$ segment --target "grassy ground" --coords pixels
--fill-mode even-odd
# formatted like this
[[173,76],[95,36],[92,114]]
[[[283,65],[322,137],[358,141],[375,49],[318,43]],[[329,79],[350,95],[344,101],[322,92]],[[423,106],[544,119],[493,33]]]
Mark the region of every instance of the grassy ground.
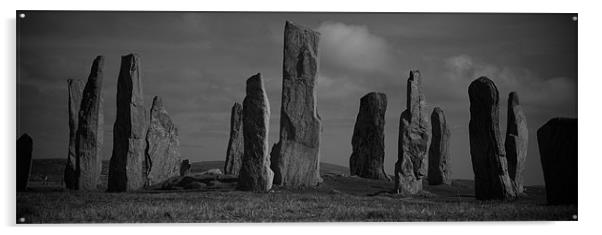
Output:
[[[277,189],[269,193],[256,193],[235,191],[232,186],[226,186],[208,191],[189,191],[167,192],[151,191],[132,193],[103,193],[66,192],[55,185],[40,185],[33,182],[31,192],[17,193],[17,218],[24,218],[24,223],[78,223],[82,222],[97,223],[150,222],[287,222],[308,221],[315,222],[338,221],[443,221],[490,220],[573,220],[573,215],[577,214],[577,206],[545,206],[545,194],[542,187],[527,187],[528,196],[513,202],[477,201],[472,197],[472,181],[464,180],[455,180],[451,186],[426,186],[424,193],[410,197],[405,197],[388,193],[393,187],[392,182],[380,181],[344,176],[345,168],[334,165],[325,165],[322,170],[324,181],[318,188],[302,190],[292,190]],[[221,164],[221,162],[207,162],[192,168],[196,171],[201,171]]]

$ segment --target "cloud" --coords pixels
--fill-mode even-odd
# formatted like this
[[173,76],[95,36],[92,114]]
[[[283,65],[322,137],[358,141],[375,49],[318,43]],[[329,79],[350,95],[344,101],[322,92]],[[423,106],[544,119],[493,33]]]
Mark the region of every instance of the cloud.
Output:
[[384,39],[371,33],[366,26],[351,25],[347,25],[343,23],[335,22],[323,22],[317,30],[321,33],[320,46],[322,62],[326,64],[332,64],[343,67],[357,70],[370,71],[380,70],[391,63],[390,47]]

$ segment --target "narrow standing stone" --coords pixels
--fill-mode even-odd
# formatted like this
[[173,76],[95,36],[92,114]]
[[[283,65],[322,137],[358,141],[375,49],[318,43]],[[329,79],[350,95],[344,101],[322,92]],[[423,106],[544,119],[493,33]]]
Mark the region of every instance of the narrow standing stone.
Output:
[[76,174],[77,170],[76,153],[76,136],[78,125],[78,116],[81,104],[82,94],[85,84],[82,80],[78,79],[68,79],[68,104],[69,126],[69,145],[67,159],[65,168],[64,173],[64,180],[66,188],[71,189],[77,189],[78,185],[78,177]]
[[284,32],[284,54],[282,95],[280,125],[280,140],[273,148],[271,154],[271,168],[274,172],[274,183],[281,186],[294,187],[315,186],[322,181],[319,174],[320,144],[320,133],[321,129],[320,118],[317,112],[317,99],[316,89],[319,63],[318,54],[319,33],[287,21]]
[[147,119],[146,110],[144,106],[144,101],[140,71],[140,59],[138,55],[132,54],[121,57],[121,67],[118,79],[117,88],[117,110],[116,119],[113,130],[113,152],[110,162],[108,180],[108,191],[115,192],[133,191],[142,188],[145,182],[145,176],[143,171],[144,163],[144,152],[146,147],[145,138],[147,127]]
[[361,98],[359,112],[357,116],[352,139],[352,147],[353,151],[350,158],[350,171],[351,175],[356,175],[365,178],[387,180],[391,179],[386,174],[384,169],[385,145],[384,131],[385,119],[385,114],[387,106],[387,96],[383,93],[371,92]]
[[509,177],[513,180],[517,194],[523,193],[523,172],[525,168],[528,146],[528,133],[526,117],[525,116],[520,105],[518,96],[516,92],[510,92],[508,100],[507,123],[507,129],[505,143],[506,157],[507,157]]
[[228,144],[226,158],[224,169],[224,173],[229,175],[233,175],[237,176],[239,173],[241,164],[241,160],[244,153],[244,137],[242,131],[243,118],[242,115],[242,105],[239,103],[235,103],[232,108],[231,113],[231,126],[229,142]]
[[186,159],[181,162],[180,171],[180,176],[185,176],[190,175],[191,171],[191,165],[188,159]]
[[79,177],[77,181],[78,185],[77,189],[85,191],[96,191],[98,186],[102,163],[103,127],[103,105],[102,92],[103,72],[104,56],[97,56],[93,63],[89,77],[83,92],[81,104],[78,117],[78,127],[76,135],[76,160],[77,164],[76,173]]
[[155,96],[153,102],[150,114],[150,123],[146,137],[146,141],[148,145],[146,152],[146,157],[145,166],[146,164],[147,185],[151,185],[163,182],[169,178],[180,174],[182,159],[179,149],[178,131],[165,108],[160,97]]
[[537,136],[541,161],[544,175],[547,202],[550,204],[577,204],[578,198],[578,123],[576,118],[553,118],[537,130]]
[[247,80],[246,89],[246,96],[243,102],[243,124],[244,146],[244,155],[242,159],[242,165],[240,170],[238,187],[243,190],[258,191],[269,191],[272,185],[274,174],[270,167],[270,160],[268,154],[268,144],[269,122],[270,112],[268,99],[266,95],[262,79],[260,74],[256,74]]
[[26,191],[30,175],[32,160],[33,139],[27,134],[23,134],[17,141],[17,147],[16,145],[17,154],[17,192]]
[[508,174],[507,162],[499,128],[499,94],[497,88],[493,82],[486,77],[480,77],[472,82],[468,89],[470,104],[470,121],[469,126],[470,148],[471,157],[475,178],[475,195],[478,200],[483,200],[498,199],[505,200],[512,199],[516,196],[511,179]]
[[432,135],[432,140],[429,149],[428,179],[429,185],[451,184],[451,175],[449,151],[449,145],[450,133],[443,110],[439,107],[435,107],[431,115]]
[[429,148],[431,139],[431,128],[426,110],[426,101],[422,89],[422,80],[420,72],[416,70],[410,71],[410,75],[407,81],[407,109],[401,115],[399,129],[398,156],[398,160],[395,166],[395,192],[402,194],[416,194],[422,190],[422,180],[427,174]]

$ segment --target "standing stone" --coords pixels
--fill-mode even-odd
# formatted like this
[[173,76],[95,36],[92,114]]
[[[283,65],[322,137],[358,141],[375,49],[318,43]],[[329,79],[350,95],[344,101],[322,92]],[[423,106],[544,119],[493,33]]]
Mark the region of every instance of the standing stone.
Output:
[[77,181],[78,185],[77,189],[85,191],[96,191],[98,185],[101,172],[102,163],[103,127],[104,122],[103,117],[103,106],[102,91],[104,56],[97,56],[93,63],[89,77],[83,92],[78,118],[78,126],[76,134],[76,160],[77,164],[76,173],[79,177]]
[[147,119],[146,110],[144,106],[144,101],[140,71],[140,59],[138,55],[132,54],[121,57],[121,67],[118,79],[117,88],[117,97],[116,101],[117,110],[116,119],[113,130],[113,152],[110,161],[108,180],[108,191],[115,192],[133,191],[142,188],[145,182],[143,169],[144,165],[144,153],[146,146],[145,137],[147,129]]
[[269,191],[272,185],[274,174],[270,167],[270,160],[268,156],[268,144],[269,122],[270,113],[269,104],[265,91],[262,79],[260,74],[256,74],[247,80],[246,89],[246,96],[243,102],[243,124],[244,146],[244,155],[242,159],[242,165],[240,170],[238,187],[243,190],[256,191]]
[[429,146],[431,139],[431,129],[426,108],[426,101],[422,89],[422,80],[420,72],[416,70],[411,72],[407,81],[407,109],[402,113],[400,118],[398,148],[398,160],[395,166],[395,192],[402,194],[415,194],[422,190],[422,180],[427,174]]
[[435,107],[431,115],[432,135],[431,144],[429,148],[428,178],[429,185],[451,184],[451,175],[449,151],[449,145],[450,133],[443,110],[439,107]]
[[272,169],[275,175],[274,184],[291,187],[317,186],[322,180],[319,175],[320,143],[320,133],[321,129],[320,118],[317,112],[317,99],[316,88],[318,76],[318,53],[319,33],[287,21],[284,32],[284,52],[282,94],[280,125],[280,140],[273,148],[271,153]]
[[544,176],[547,202],[550,204],[577,204],[578,198],[578,123],[576,118],[554,118],[538,129],[537,134],[540,155]]
[[155,96],[153,102],[150,114],[150,123],[146,137],[146,141],[148,145],[146,153],[146,159],[145,163],[146,167],[147,183],[149,185],[160,183],[171,177],[179,175],[182,161],[179,149],[178,131],[166,110],[160,97]]
[[180,176],[185,176],[190,175],[191,171],[191,165],[188,159],[186,159],[182,161],[180,167]]
[[235,103],[232,108],[231,113],[231,126],[229,142],[228,144],[226,158],[224,169],[225,174],[238,176],[241,165],[241,160],[244,153],[244,139],[242,131],[242,117],[242,105],[239,103]]
[[385,118],[385,114],[387,106],[387,99],[385,94],[381,93],[371,92],[361,98],[359,112],[357,116],[352,139],[352,147],[353,151],[350,158],[350,171],[351,175],[356,175],[365,178],[390,180],[386,174],[384,169],[385,143],[384,132]]
[[83,90],[85,85],[83,81],[78,79],[68,79],[68,104],[69,126],[69,145],[67,159],[65,168],[64,173],[64,180],[66,188],[71,189],[77,189],[78,181],[77,183],[78,177],[76,174],[77,163],[76,160],[76,136],[78,124],[78,115],[81,103],[82,95]]
[[17,188],[17,192],[25,191],[26,190],[30,175],[32,159],[33,140],[29,135],[23,134],[17,141],[17,147],[16,145],[17,155],[17,183],[16,181]]
[[505,143],[506,156],[508,164],[508,170],[510,178],[513,180],[517,194],[523,193],[523,173],[525,166],[528,147],[528,132],[526,118],[520,105],[518,96],[516,92],[510,92],[508,99],[507,124],[507,129]]
[[499,122],[499,94],[497,88],[493,82],[486,77],[480,77],[472,82],[468,89],[470,104],[470,120],[469,127],[470,149],[471,157],[475,179],[475,195],[478,200],[501,199],[512,199],[516,196],[511,179],[508,174],[506,156],[500,133]]

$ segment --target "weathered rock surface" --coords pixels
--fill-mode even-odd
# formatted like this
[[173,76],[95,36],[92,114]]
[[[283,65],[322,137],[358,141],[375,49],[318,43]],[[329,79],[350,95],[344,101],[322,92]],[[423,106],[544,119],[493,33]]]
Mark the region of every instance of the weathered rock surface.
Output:
[[528,134],[527,123],[525,115],[523,112],[519,102],[519,98],[516,92],[510,92],[508,99],[507,124],[507,128],[505,142],[506,157],[507,159],[509,176],[513,181],[517,194],[523,193],[523,172],[525,168],[528,146]]
[[540,155],[544,176],[547,202],[550,204],[577,204],[578,198],[578,123],[576,118],[553,118],[537,130],[537,136]]
[[77,189],[78,185],[78,177],[76,173],[77,172],[76,151],[76,136],[78,125],[78,117],[81,103],[82,95],[85,84],[82,80],[78,79],[67,79],[68,87],[68,105],[69,127],[69,145],[67,159],[65,168],[64,173],[64,179],[65,185],[67,189]]
[[233,175],[237,176],[239,173],[241,165],[241,160],[244,153],[244,139],[242,127],[243,122],[242,119],[242,105],[239,103],[235,103],[232,108],[231,113],[231,126],[229,142],[228,144],[224,169],[225,174]]
[[280,140],[273,148],[271,154],[271,168],[274,172],[274,184],[290,187],[317,186],[322,180],[319,175],[320,141],[321,122],[317,110],[317,97],[316,90],[319,62],[318,53],[319,33],[287,21],[284,32],[284,52],[282,98],[280,122]]
[[426,101],[422,89],[422,80],[420,72],[416,70],[411,72],[407,81],[407,109],[402,113],[400,118],[398,148],[398,160],[395,166],[395,192],[402,194],[416,194],[422,190],[422,180],[427,174],[429,148],[431,139],[431,128],[427,111],[426,110]]
[[186,167],[190,168],[190,164],[187,162],[187,166],[182,167],[182,159],[179,148],[178,131],[165,108],[160,97],[155,96],[153,102],[150,114],[150,123],[146,137],[147,146],[145,166],[147,179],[147,185],[155,184],[163,181],[171,177],[181,175],[180,169]]
[[191,171],[191,165],[188,159],[186,159],[182,161],[180,167],[180,176],[185,176],[190,175]]
[[236,176],[228,175],[205,174],[205,175],[182,176],[178,176],[172,177],[159,184],[153,185],[151,189],[170,190],[197,189],[214,189],[218,188],[223,189],[233,189],[236,187],[238,179]]
[[449,140],[451,134],[446,121],[445,115],[442,109],[438,107],[435,107],[431,115],[432,136],[431,140],[431,144],[429,148],[428,178],[429,185],[451,184],[451,165],[449,153]]
[[476,198],[480,200],[499,199],[505,200],[512,199],[516,196],[512,181],[508,174],[507,161],[499,127],[499,93],[494,83],[486,77],[480,77],[472,82],[468,89],[470,104],[470,121],[469,126],[470,148],[471,157],[475,179],[475,192]]
[[31,170],[32,160],[33,141],[31,137],[27,134],[23,134],[20,138],[17,139],[17,144],[16,148],[17,154],[17,183],[16,181],[17,188],[17,192],[25,191],[27,189],[27,185],[29,180]]
[[262,79],[260,74],[256,74],[247,80],[246,87],[246,96],[243,102],[243,124],[244,146],[244,154],[239,175],[238,189],[254,191],[269,191],[272,185],[274,174],[270,167],[270,160],[268,154],[268,144],[269,122],[270,112],[268,99],[266,95]]
[[103,108],[102,90],[103,76],[104,56],[97,56],[93,63],[89,77],[83,92],[78,118],[78,126],[76,134],[76,162],[78,162],[76,173],[79,177],[77,181],[78,185],[77,189],[85,191],[97,191],[102,164],[103,126],[104,122],[103,115]]
[[352,139],[352,147],[353,151],[350,158],[350,171],[351,175],[356,175],[365,178],[390,180],[386,174],[384,169],[385,145],[384,131],[385,119],[385,114],[387,106],[387,96],[383,93],[372,92],[360,98],[360,108],[357,116]]
[[144,162],[144,153],[146,146],[145,137],[148,123],[144,101],[140,71],[140,59],[138,55],[132,54],[121,57],[121,66],[117,86],[117,106],[116,119],[113,130],[113,150],[109,168],[108,183],[108,191],[115,192],[133,191],[142,188],[145,182],[145,172],[143,172]]

